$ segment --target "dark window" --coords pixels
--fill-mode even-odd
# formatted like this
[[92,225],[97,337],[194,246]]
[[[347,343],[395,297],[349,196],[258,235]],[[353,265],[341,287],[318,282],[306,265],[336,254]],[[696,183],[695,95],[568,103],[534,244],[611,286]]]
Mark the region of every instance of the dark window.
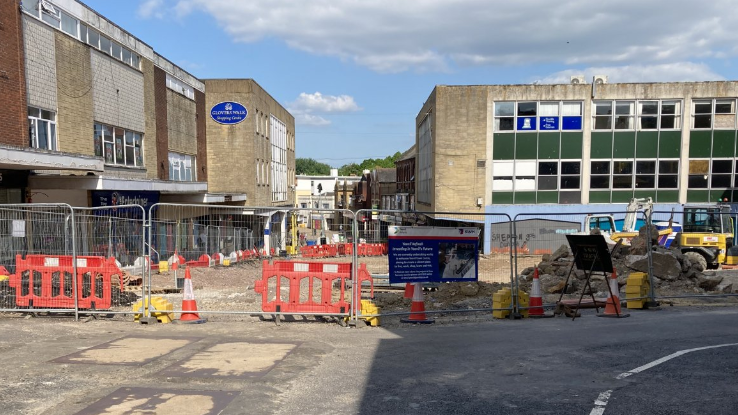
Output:
[[610,177],[608,176],[591,176],[590,181],[590,187],[594,189],[608,189],[610,186]]
[[613,176],[613,188],[615,188],[620,189],[625,188],[629,189],[633,187],[632,181],[633,177],[630,175],[626,175],[624,176]]
[[628,175],[633,173],[633,162],[627,161],[617,161],[613,162],[613,174],[628,174]]
[[538,190],[556,190],[557,188],[558,176],[540,176],[538,179]]
[[712,124],[711,122],[712,116],[708,114],[704,115],[695,115],[694,118],[694,128],[711,128]]
[[636,183],[636,188],[654,188],[655,186],[655,176],[653,175],[636,175],[635,181]]
[[711,114],[712,112],[712,103],[710,102],[698,102],[696,103],[695,104],[695,114]]
[[541,175],[556,175],[558,172],[558,163],[556,162],[539,162],[539,169],[538,174]]
[[522,102],[518,104],[518,116],[536,116],[537,110],[537,102]]
[[561,165],[561,174],[563,175],[567,175],[574,174],[579,175],[580,173],[580,162],[562,162]]
[[712,173],[731,173],[733,170],[732,160],[713,160],[712,169]]
[[678,176],[674,175],[661,175],[658,179],[658,187],[666,189],[674,189],[678,187]]
[[675,116],[671,115],[662,115],[661,118],[661,129],[672,129],[676,128],[675,123]]
[[659,173],[662,174],[677,174],[678,172],[678,168],[679,162],[677,161],[665,161],[663,160],[659,162]]
[[591,162],[591,174],[595,175],[596,174],[609,174],[610,172],[610,164],[609,160],[604,162],[600,161],[601,162]]
[[503,118],[499,118],[499,130],[513,130],[514,128],[514,118],[509,118],[505,117]]
[[732,176],[728,174],[713,174],[711,180],[711,188],[728,188],[731,186],[731,182]]
[[580,176],[562,176],[561,179],[561,189],[578,189],[580,186]]
[[695,189],[703,189],[708,187],[707,184],[708,184],[706,175],[690,175],[688,181],[688,188]]
[[654,161],[638,161],[636,164],[636,174],[655,174],[656,170],[656,162]]

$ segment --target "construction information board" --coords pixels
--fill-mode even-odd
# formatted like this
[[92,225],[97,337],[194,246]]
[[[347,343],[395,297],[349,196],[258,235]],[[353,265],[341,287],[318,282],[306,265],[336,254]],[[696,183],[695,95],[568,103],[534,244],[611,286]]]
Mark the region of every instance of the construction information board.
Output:
[[477,269],[479,236],[480,230],[476,228],[451,228],[429,227],[388,226],[388,249],[390,274],[389,278],[391,283],[442,282],[461,281],[475,281],[479,278]]

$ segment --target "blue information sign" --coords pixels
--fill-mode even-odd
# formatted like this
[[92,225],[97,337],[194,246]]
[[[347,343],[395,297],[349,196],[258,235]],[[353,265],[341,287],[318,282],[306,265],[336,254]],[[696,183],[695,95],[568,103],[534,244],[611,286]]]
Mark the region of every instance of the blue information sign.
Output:
[[517,120],[517,130],[523,130],[521,131],[530,130],[536,130],[536,117],[518,117]]
[[560,117],[557,116],[553,117],[540,117],[540,130],[553,130],[558,131],[559,129],[559,118]]
[[563,116],[562,130],[582,130],[582,116]]
[[247,116],[248,111],[242,104],[235,102],[221,102],[212,107],[210,114],[213,120],[221,124],[232,125],[242,122]]
[[390,277],[390,283],[442,282],[457,281],[474,281],[478,279],[477,260],[479,229],[475,228],[449,228],[390,226],[388,230],[388,238]]

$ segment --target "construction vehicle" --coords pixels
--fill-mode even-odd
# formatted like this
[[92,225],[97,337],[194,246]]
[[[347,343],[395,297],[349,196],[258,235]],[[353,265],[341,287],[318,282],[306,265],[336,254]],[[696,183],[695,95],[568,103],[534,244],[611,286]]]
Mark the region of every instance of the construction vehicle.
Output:
[[[589,233],[594,229],[599,229],[601,234],[615,243],[622,239],[624,245],[629,245],[630,241],[639,234],[638,229],[638,216],[640,211],[644,211],[645,217],[650,217],[653,206],[652,198],[633,198],[626,208],[626,212],[622,227],[619,231],[613,216],[605,214],[595,215],[588,215],[585,219],[584,228],[584,232]],[[663,245],[668,237],[672,232],[671,225],[665,229],[659,231],[659,244]]]
[[730,213],[730,205],[717,205],[688,205],[684,207],[684,214],[681,232],[676,237],[675,244],[690,261],[702,265],[703,269],[716,269],[723,265],[738,265],[738,251],[734,246],[734,225]]

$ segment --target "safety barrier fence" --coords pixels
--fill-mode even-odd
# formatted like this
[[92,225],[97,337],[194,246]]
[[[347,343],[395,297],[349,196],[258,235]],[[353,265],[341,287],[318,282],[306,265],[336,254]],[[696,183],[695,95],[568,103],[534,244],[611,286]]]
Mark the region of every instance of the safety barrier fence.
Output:
[[[426,314],[485,313],[508,316],[525,315],[534,267],[539,268],[546,308],[552,308],[563,290],[565,298],[578,298],[584,288],[581,270],[571,269],[572,259],[565,235],[590,233],[594,227],[607,234],[622,230],[623,222],[634,221],[637,228],[648,220],[642,211],[628,215],[622,210],[558,214],[526,213],[515,215],[454,212],[408,212],[371,209],[361,211],[169,204],[155,204],[147,210],[136,205],[76,209],[64,204],[3,205],[0,212],[0,300],[0,311],[126,314],[144,311],[131,305],[142,298],[151,312],[156,312],[155,296],[172,303],[172,313],[179,314],[186,269],[192,278],[199,311],[204,314],[272,316],[291,315],[331,316],[356,321],[363,318],[411,315],[410,300],[397,297],[404,284],[390,284],[389,232],[392,226],[479,228],[478,258],[474,264],[478,281],[454,278],[470,268],[469,258],[459,255],[437,275],[451,275],[425,284]],[[735,297],[729,277],[697,269],[695,254],[681,248],[634,251],[640,247],[619,247],[613,254],[621,290],[628,291],[628,299],[653,301],[684,299],[713,300]],[[664,243],[673,243],[675,233],[663,232],[671,221],[674,231],[684,218],[684,212],[653,212],[651,220]],[[608,290],[606,276],[597,275],[591,279],[591,293],[601,297]],[[701,241],[715,252],[724,241],[712,229]],[[646,272],[648,284],[628,289],[628,274]],[[509,286],[509,303],[494,303],[492,294]],[[438,256],[453,256],[459,247],[439,246]],[[381,311],[361,307],[369,297],[374,297]],[[620,238],[629,241],[635,235],[618,233]],[[569,284],[561,285],[571,273]],[[723,231],[736,225],[734,220]]]

